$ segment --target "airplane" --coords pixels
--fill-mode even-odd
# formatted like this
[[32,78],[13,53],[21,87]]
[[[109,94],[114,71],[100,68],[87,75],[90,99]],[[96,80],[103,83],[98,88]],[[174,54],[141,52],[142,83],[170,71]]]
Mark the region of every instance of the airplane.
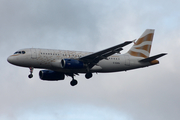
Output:
[[[86,52],[76,51],[62,50],[48,49],[32,48],[28,48],[19,50],[12,55],[7,58],[8,62],[14,65],[24,67],[28,67],[30,70],[29,78],[33,77],[33,68],[45,69],[39,71],[39,76],[41,80],[52,81],[64,80],[66,75],[72,77],[72,81],[70,83],[72,87],[78,84],[78,81],[74,79],[74,75],[79,75],[79,73],[85,74],[85,78],[88,79],[92,77],[94,73],[103,73],[114,72],[125,71],[154,65],[160,63],[157,59],[167,54],[168,53],[163,53],[153,56],[149,57],[150,52],[155,29],[146,29],[137,41],[133,40],[134,41],[127,41],[121,44],[116,45],[112,47],[96,52]],[[123,54],[120,53],[126,45],[131,43],[135,43],[133,45],[127,53]]]

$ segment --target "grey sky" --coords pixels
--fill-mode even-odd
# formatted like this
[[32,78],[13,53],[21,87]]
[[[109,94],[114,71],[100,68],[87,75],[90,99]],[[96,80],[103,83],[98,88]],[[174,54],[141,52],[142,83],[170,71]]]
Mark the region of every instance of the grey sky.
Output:
[[[178,54],[180,46],[179,34],[180,32],[180,17],[179,10],[180,1],[176,0],[168,0],[164,1],[150,0],[152,1],[142,0],[133,1],[127,0],[110,0],[106,1],[98,0],[93,0],[89,1],[85,0],[33,0],[29,1],[19,0],[14,1],[0,0],[0,48],[2,56],[0,60],[1,64],[0,71],[1,71],[0,88],[0,119],[9,120],[22,120],[26,119],[31,120],[83,120],[145,120],[170,120],[178,120],[180,117],[180,97],[179,93],[180,89],[179,73],[180,69],[180,58]],[[52,82],[41,81],[38,76],[39,69],[35,70],[33,79],[28,80],[29,69],[11,65],[7,61],[7,57],[12,54],[18,49],[34,47],[43,48],[60,49],[86,51],[90,51],[94,52],[123,42],[127,40],[137,39],[146,28],[155,29],[155,34],[151,54],[152,55],[167,51],[168,55],[160,59],[160,64],[155,66],[124,72],[104,74],[94,74],[93,78],[87,81],[83,74],[75,78],[80,82],[75,88],[69,85],[71,78],[67,77],[64,81]],[[128,45],[122,53],[125,53],[132,45]]]

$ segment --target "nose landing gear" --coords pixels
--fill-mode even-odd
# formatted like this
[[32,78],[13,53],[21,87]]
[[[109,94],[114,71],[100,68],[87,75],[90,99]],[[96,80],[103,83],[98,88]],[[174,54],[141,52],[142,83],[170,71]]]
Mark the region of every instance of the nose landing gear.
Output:
[[33,74],[33,69],[35,68],[31,67],[29,68],[30,70],[30,74],[27,76],[30,78],[34,77],[33,76],[32,72]]

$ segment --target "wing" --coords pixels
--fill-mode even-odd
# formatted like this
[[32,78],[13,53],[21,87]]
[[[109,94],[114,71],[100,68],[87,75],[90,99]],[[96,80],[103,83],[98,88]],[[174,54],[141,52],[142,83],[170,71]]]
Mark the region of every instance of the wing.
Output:
[[109,48],[102,50],[98,52],[93,53],[86,56],[80,58],[79,60],[82,61],[87,64],[90,68],[94,66],[96,64],[101,60],[104,59],[108,59],[106,58],[116,53],[119,53],[122,49],[123,51],[122,47],[123,47],[133,42],[134,41],[127,41],[123,43]]

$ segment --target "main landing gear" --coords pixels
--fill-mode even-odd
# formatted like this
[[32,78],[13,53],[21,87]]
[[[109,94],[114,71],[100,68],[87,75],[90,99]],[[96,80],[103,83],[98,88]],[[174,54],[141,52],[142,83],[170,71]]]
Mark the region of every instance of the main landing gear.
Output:
[[87,72],[85,75],[86,79],[88,79],[92,77],[94,75],[90,72]]
[[85,78],[88,79],[92,77],[93,75],[90,71],[89,67],[87,67],[87,71],[85,75]]
[[[71,86],[74,86],[78,84],[78,81],[74,79],[74,73],[70,74],[72,75],[68,75],[72,77],[72,81],[70,82]],[[88,79],[92,77],[94,75],[90,72],[89,72],[85,74],[86,79]]]
[[71,86],[74,86],[78,84],[78,81],[74,79],[70,82]]
[[30,74],[27,76],[30,78],[34,77],[33,76],[32,72],[33,74],[33,69],[35,68],[31,67],[29,68],[30,70]]
[[69,75],[72,77],[72,81],[70,82],[71,86],[74,86],[78,84],[78,81],[74,79],[74,74]]

